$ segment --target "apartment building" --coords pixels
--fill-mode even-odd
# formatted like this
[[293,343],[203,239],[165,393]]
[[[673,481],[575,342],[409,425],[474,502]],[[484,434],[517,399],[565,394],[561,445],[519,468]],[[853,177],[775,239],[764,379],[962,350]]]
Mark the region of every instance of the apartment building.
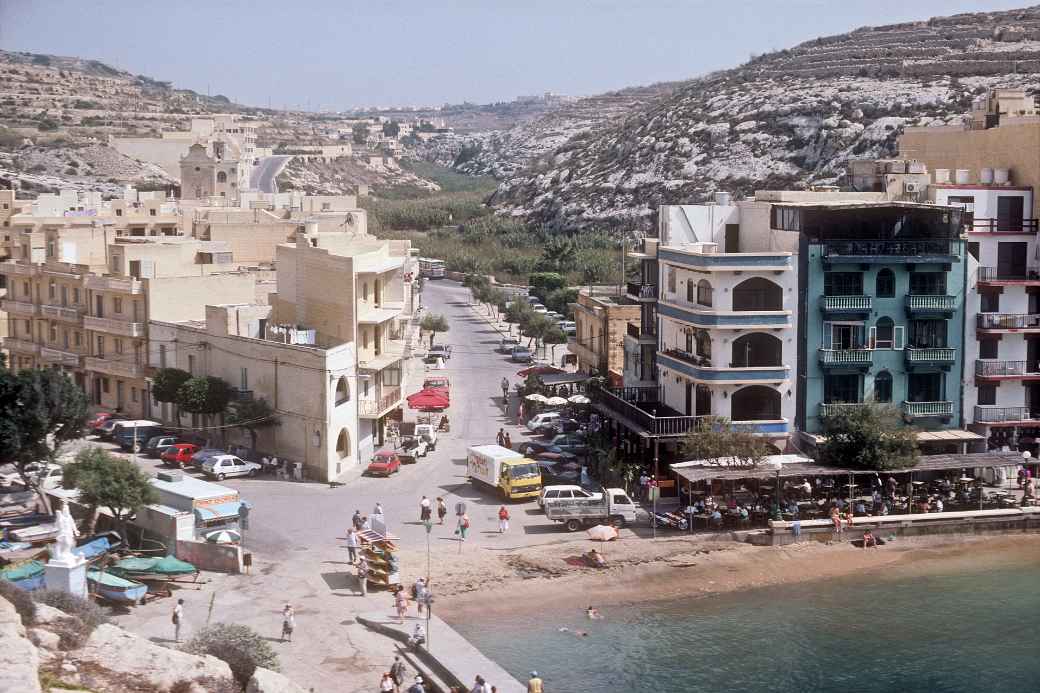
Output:
[[640,305],[625,295],[618,295],[617,290],[595,289],[580,289],[577,302],[571,305],[576,326],[575,340],[568,343],[568,350],[577,357],[579,371],[606,375],[615,384],[622,384],[624,365],[624,338],[629,323],[639,319]]
[[[235,444],[255,450],[257,454],[302,464],[305,478],[332,481],[368,456],[359,456],[359,398],[358,359],[351,342],[325,347],[315,345],[312,332],[280,329],[271,319],[272,307],[261,304],[206,305],[204,320],[170,321],[150,321],[149,365],[153,368],[179,368],[194,374],[219,377],[234,386],[236,399],[265,399],[277,414],[277,425],[256,427],[256,440],[244,429],[230,429],[213,435],[214,442],[227,445]],[[168,423],[177,420],[172,405],[158,402],[153,415]],[[185,427],[198,427],[197,417],[183,415],[177,423]]]
[[271,296],[272,322],[289,330],[299,327],[313,331],[313,345],[328,348],[352,342],[357,363],[355,398],[359,421],[354,458],[359,462],[367,459],[376,448],[384,443],[388,416],[400,407],[404,391],[403,366],[405,327],[412,310],[412,284],[404,280],[411,262],[410,243],[406,241],[385,241],[341,230],[322,231],[320,213],[306,223],[304,232],[297,234],[293,242],[277,246],[278,294]]

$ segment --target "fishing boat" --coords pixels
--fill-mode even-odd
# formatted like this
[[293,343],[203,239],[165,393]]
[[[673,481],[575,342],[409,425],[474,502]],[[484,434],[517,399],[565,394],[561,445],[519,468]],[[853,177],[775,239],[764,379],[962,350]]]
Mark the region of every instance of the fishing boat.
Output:
[[33,525],[14,529],[10,529],[8,533],[10,537],[16,541],[23,542],[29,542],[35,544],[49,542],[56,538],[58,530],[56,524],[52,523]]
[[108,570],[112,573],[133,580],[141,580],[166,581],[190,575],[197,576],[199,570],[193,565],[171,556],[161,558],[145,557],[131,557],[122,559],[114,563]]
[[148,590],[147,585],[99,570],[87,570],[87,577],[88,585],[91,592],[107,600],[120,603],[131,604],[142,603]]
[[38,560],[31,560],[16,564],[10,565],[0,569],[0,579],[6,580],[27,591],[33,591],[44,587],[45,573],[44,563]]
[[124,542],[117,532],[107,532],[79,540],[79,545],[71,550],[73,554],[81,556],[91,562],[96,561],[110,552],[123,548]]

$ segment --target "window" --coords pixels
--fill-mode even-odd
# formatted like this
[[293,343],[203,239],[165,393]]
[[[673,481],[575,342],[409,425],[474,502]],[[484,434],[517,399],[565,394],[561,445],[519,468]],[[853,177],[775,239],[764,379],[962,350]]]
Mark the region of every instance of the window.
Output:
[[877,297],[894,297],[895,293],[895,277],[893,271],[886,268],[877,273],[875,292]]
[[968,242],[967,247],[969,255],[979,262],[980,252],[980,243],[976,241],[977,242]]
[[985,313],[998,313],[1000,310],[1000,291],[980,291],[980,312]]
[[116,297],[113,299],[114,311],[115,313],[120,314],[122,313],[123,302],[122,298]]
[[222,171],[217,173],[216,179],[217,183],[222,183],[222,184],[227,182],[227,173]]
[[24,320],[24,328],[25,334],[31,337],[32,335],[32,320]]
[[53,343],[57,341],[57,327],[53,324],[49,324],[49,341]]
[[382,371],[383,376],[382,385],[391,387],[398,386],[401,384],[401,370],[396,368]]
[[909,327],[909,335],[910,345],[915,348],[943,348],[947,346],[947,320],[912,320]]
[[55,241],[51,240],[48,240],[46,246],[46,256],[48,259],[52,259],[56,256],[55,247]]
[[336,386],[335,403],[337,406],[350,400],[350,394],[348,381],[345,375],[339,378]]
[[944,295],[946,292],[946,273],[942,272],[910,272],[910,293],[916,295]]
[[64,348],[66,349],[70,348],[70,339],[68,330],[63,330],[62,335]]
[[157,210],[154,208],[150,208],[149,211],[150,216],[157,216]]
[[96,336],[96,355],[101,358],[104,358],[105,353],[104,350],[104,337],[100,336]]
[[979,358],[986,359],[994,359],[998,358],[998,350],[999,340],[993,339],[979,340]]
[[195,375],[195,355],[188,355],[187,360],[188,358],[188,371],[191,375]]
[[368,299],[368,286],[367,282],[362,284],[362,300],[367,301]]
[[824,293],[828,296],[856,296],[863,295],[863,286],[862,273],[852,272],[826,272],[824,280]]
[[72,300],[73,304],[80,304],[80,292],[78,288],[73,288],[72,296]]
[[878,318],[875,329],[875,336],[873,346],[876,349],[892,349],[894,345],[894,323],[892,319],[887,317]]
[[110,382],[108,378],[102,378],[101,381],[102,387],[102,391],[106,394],[110,392]]
[[48,296],[50,300],[56,298],[56,284],[53,280],[48,283]]
[[676,293],[676,271],[674,267],[669,266],[667,272],[667,289],[669,293]]
[[691,280],[686,282],[686,298],[687,302],[692,303],[695,301],[696,287],[694,281]]
[[367,350],[368,346],[368,333],[367,329],[362,329],[362,348]]
[[159,345],[159,364],[160,368],[167,368],[167,345]]
[[697,330],[695,334],[697,356],[708,359],[711,359],[711,340],[707,331],[703,330]]
[[124,354],[124,343],[122,339],[114,339],[114,347],[115,353],[120,354]]
[[115,211],[116,216],[119,217],[123,216],[123,210],[119,208],[118,207]]
[[370,381],[366,378],[362,380],[362,398],[368,398],[369,394]]
[[824,379],[824,395],[825,403],[856,403],[860,401],[859,392],[859,376],[855,374],[827,374]]
[[709,387],[705,385],[699,384],[695,388],[695,415],[700,416],[709,415],[712,413],[711,402],[711,391]]
[[977,385],[977,403],[980,405],[996,405],[996,395],[997,383],[981,383]]
[[874,401],[881,403],[890,403],[892,400],[892,375],[887,371],[882,371],[874,378]]
[[248,369],[244,367],[240,368],[240,390],[244,391],[249,389],[248,382]]
[[138,389],[132,386],[131,391],[131,396],[132,402],[137,403],[138,401]]
[[697,284],[697,304],[704,306],[711,307],[713,304],[713,289],[708,281],[702,279]]
[[23,285],[23,296],[27,297],[31,295],[30,284],[29,282],[24,282]]
[[80,347],[82,343],[82,336],[81,332],[77,331],[74,334],[74,344],[76,347]]

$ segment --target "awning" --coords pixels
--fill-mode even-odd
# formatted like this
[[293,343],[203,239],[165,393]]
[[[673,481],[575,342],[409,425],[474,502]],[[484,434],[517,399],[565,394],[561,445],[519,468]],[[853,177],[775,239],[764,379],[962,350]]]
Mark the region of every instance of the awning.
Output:
[[407,397],[408,405],[414,409],[444,409],[450,407],[450,399],[446,391],[438,388],[428,388],[422,390]]
[[[916,438],[919,443],[940,442],[960,442],[983,441],[985,437],[974,432],[958,429],[944,429],[946,430],[926,431],[917,431]],[[826,442],[826,436],[817,434],[801,433],[805,436],[812,440],[815,444],[820,445]]]
[[235,501],[200,507],[195,509],[195,514],[198,519],[204,521],[219,519],[224,519],[239,516],[239,511],[242,501]]
[[583,373],[576,372],[574,373],[566,373],[544,374],[537,376],[538,380],[545,386],[553,386],[582,383],[590,379],[590,375]]

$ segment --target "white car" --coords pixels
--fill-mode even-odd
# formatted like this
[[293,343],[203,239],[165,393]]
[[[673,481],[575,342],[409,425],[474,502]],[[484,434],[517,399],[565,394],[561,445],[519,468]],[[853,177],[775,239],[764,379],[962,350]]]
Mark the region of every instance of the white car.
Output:
[[234,455],[224,454],[211,457],[203,464],[202,470],[205,475],[222,480],[230,476],[255,476],[262,468],[260,464],[245,461]]
[[544,305],[540,304],[535,304],[531,307],[534,313],[543,315],[547,315],[549,311]]
[[559,327],[567,336],[576,335],[576,324],[574,321],[562,320],[557,323]]
[[598,500],[602,497],[602,493],[590,492],[577,485],[550,485],[544,487],[539,495],[538,502],[539,506],[544,506],[546,502],[563,499],[569,500],[577,498],[586,499]]
[[529,431],[536,432],[542,426],[560,418],[560,414],[557,412],[542,412],[544,413],[538,414],[528,421],[526,425]]

